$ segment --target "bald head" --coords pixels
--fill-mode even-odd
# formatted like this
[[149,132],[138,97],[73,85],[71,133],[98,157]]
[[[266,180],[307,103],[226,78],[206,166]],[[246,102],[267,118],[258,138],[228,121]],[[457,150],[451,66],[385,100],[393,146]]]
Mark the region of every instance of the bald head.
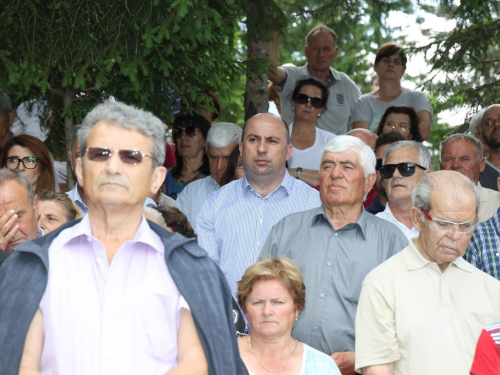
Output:
[[375,133],[367,129],[357,128],[359,129],[353,129],[346,134],[352,136],[356,137],[360,139],[373,150],[375,149],[375,145],[378,137]]
[[243,128],[242,141],[245,137],[246,131],[250,124],[254,124],[260,122],[267,122],[277,124],[283,126],[283,131],[287,141],[287,145],[291,143],[289,128],[285,121],[281,118],[271,113],[260,113],[253,116],[247,120]]

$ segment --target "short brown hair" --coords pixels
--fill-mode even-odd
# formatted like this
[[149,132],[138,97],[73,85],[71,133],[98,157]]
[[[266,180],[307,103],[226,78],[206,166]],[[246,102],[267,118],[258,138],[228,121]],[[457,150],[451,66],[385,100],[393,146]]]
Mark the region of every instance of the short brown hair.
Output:
[[319,24],[314,27],[309,32],[306,36],[305,41],[306,46],[310,47],[309,46],[315,34],[321,32],[325,32],[329,34],[333,37],[335,45],[336,45],[337,41],[337,35],[334,30],[330,28],[323,24]]
[[245,302],[252,291],[253,287],[257,281],[266,280],[278,280],[287,290],[291,294],[295,307],[298,311],[302,311],[305,306],[305,287],[301,273],[291,260],[287,258],[278,257],[271,259],[262,259],[248,268],[242,278],[238,283],[238,287],[237,294],[238,302],[244,313],[246,313]]
[[375,65],[377,65],[379,61],[386,57],[390,57],[396,54],[399,54],[401,58],[403,68],[406,70],[407,60],[403,47],[395,44],[396,43],[384,43],[378,50],[376,54]]

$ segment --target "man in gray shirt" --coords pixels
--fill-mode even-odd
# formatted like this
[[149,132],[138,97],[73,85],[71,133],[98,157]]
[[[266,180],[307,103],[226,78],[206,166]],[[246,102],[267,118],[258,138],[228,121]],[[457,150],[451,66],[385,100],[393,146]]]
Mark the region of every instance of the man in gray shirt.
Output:
[[300,67],[288,64],[278,67],[278,55],[279,33],[275,32],[275,37],[269,44],[269,58],[274,63],[270,67],[268,73],[269,80],[273,82],[281,102],[281,116],[288,125],[294,122],[294,114],[291,99],[292,94],[298,81],[306,78],[315,77],[321,80],[328,86],[329,96],[325,109],[317,120],[317,127],[337,135],[346,134],[348,121],[361,92],[354,82],[344,73],[337,71],[331,67],[338,54],[337,35],[332,29],[320,24],[314,27],[307,35],[305,40],[304,53],[308,63]]
[[362,201],[375,182],[375,157],[373,151],[359,139],[351,136],[337,136],[325,147],[320,168],[321,183],[320,188],[322,207],[286,216],[274,226],[261,252],[261,256],[268,257],[284,256],[293,259],[303,274],[306,287],[306,307],[299,317],[293,332],[293,337],[331,356],[344,374],[354,373],[354,323],[357,305],[363,279],[371,270],[408,245],[408,240],[396,226],[370,214],[363,209]]

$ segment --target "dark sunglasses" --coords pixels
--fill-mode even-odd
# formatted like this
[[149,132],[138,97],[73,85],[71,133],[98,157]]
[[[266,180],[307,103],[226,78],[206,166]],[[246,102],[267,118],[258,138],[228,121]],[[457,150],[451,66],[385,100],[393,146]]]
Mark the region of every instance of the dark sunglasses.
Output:
[[383,179],[388,179],[392,178],[394,173],[397,168],[402,177],[409,177],[415,175],[416,166],[423,170],[427,169],[415,163],[405,162],[406,163],[392,164],[387,164],[380,167],[380,174]]
[[311,97],[305,94],[299,93],[295,99],[294,101],[297,103],[305,105],[309,101],[314,108],[322,108],[326,105],[325,104],[321,98],[315,97]]
[[376,158],[376,165],[375,169],[377,170],[381,170],[380,169],[382,166],[382,158],[378,158],[377,160]]
[[97,162],[104,162],[111,158],[113,153],[118,153],[121,161],[126,164],[132,165],[136,165],[142,162],[144,157],[148,157],[152,158],[152,156],[147,155],[141,151],[135,150],[113,150],[102,148],[91,147],[86,150],[87,158],[92,161]]
[[184,128],[180,127],[172,129],[173,136],[174,138],[182,136],[182,134],[184,134],[188,137],[194,137],[197,133],[199,130],[199,129],[193,126],[188,126]]

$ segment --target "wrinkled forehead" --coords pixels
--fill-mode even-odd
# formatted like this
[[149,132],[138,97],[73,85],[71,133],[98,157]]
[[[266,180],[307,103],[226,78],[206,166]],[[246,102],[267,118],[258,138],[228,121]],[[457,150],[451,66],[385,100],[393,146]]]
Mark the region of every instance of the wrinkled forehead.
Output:
[[390,151],[386,156],[386,164],[390,160],[401,162],[410,162],[419,163],[420,156],[419,152],[416,148],[409,146],[400,148]]
[[24,210],[33,209],[31,205],[28,192],[26,188],[17,183],[13,181],[8,181],[0,186],[0,216],[9,210],[19,211]]
[[477,158],[478,154],[478,150],[477,150],[476,146],[467,141],[463,139],[457,139],[455,140],[451,140],[446,143],[442,149],[441,152],[442,157],[449,156],[459,157],[458,158],[467,156]]
[[355,151],[349,150],[345,151],[337,152],[332,152],[328,151],[323,154],[322,163],[326,163],[331,162],[336,163],[334,164],[345,162],[349,162],[355,165],[360,165],[360,163],[358,155]]

